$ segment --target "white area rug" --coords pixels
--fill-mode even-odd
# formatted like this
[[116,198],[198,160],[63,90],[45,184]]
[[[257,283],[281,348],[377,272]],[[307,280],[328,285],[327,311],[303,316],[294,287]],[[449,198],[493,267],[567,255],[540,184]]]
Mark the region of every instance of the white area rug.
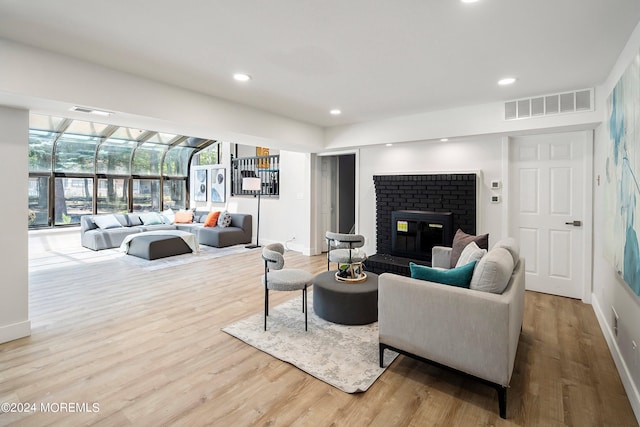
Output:
[[[262,312],[239,321],[222,329],[225,332],[268,354],[291,364],[317,378],[347,393],[365,392],[385,370],[379,367],[378,323],[361,326],[348,326],[335,324],[321,319],[313,313],[312,291],[308,295],[308,331],[304,331],[304,316],[300,292],[298,297],[275,307],[270,307],[270,313],[267,320],[267,329],[265,333]],[[386,368],[397,357],[397,353],[385,349],[385,364]]]
[[240,253],[246,252],[251,250],[245,248],[245,244],[221,248],[217,248],[205,245],[199,245],[200,252],[167,257],[154,260],[148,260],[120,252],[122,261],[128,264],[137,266],[146,270],[151,271],[187,264],[199,261],[217,258]]

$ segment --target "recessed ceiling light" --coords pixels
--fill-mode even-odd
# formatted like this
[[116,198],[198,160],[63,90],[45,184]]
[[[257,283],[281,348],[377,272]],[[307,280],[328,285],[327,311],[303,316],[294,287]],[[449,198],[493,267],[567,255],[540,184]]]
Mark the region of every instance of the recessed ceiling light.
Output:
[[461,0],[462,3],[474,3],[478,1],[479,0]]
[[503,86],[513,84],[516,80],[516,78],[510,77],[506,78],[504,78],[498,81],[498,84]]
[[391,143],[386,143],[385,146],[390,147],[394,145]]
[[450,139],[446,138],[441,138],[440,141],[442,142],[446,142]]
[[251,80],[251,76],[247,74],[241,73],[237,73],[233,75],[233,78],[237,81],[245,82]]
[[340,109],[332,109],[331,111],[330,109],[330,114],[333,115],[340,115],[342,113]]

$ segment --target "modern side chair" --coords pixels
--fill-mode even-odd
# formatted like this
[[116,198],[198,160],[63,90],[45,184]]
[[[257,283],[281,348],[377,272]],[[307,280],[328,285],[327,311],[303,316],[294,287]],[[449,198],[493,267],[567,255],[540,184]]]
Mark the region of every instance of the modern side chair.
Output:
[[364,251],[357,249],[363,247],[365,243],[364,236],[357,234],[336,233],[328,231],[327,230],[326,235],[328,247],[327,258],[327,270],[330,270],[330,263],[334,262],[339,264],[344,263],[364,262],[367,258],[367,257]]
[[264,276],[262,280],[265,292],[264,330],[266,331],[267,327],[267,317],[269,313],[269,290],[286,291],[291,291],[302,290],[302,310],[305,314],[305,331],[308,330],[307,323],[307,287],[312,284],[314,275],[304,270],[298,269],[284,269],[284,246],[279,243],[274,243],[264,247],[262,253],[262,258],[265,264]]

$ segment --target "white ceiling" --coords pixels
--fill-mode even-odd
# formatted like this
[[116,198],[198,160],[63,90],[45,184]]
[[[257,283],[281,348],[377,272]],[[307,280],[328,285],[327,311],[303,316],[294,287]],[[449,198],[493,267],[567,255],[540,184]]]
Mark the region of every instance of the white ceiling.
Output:
[[[0,37],[90,61],[116,69],[251,106],[320,126],[366,121],[466,105],[472,105],[597,86],[603,82],[640,18],[639,0],[482,0],[474,4],[464,4],[457,0],[190,0],[110,0],[101,2],[82,0],[0,0]],[[254,80],[244,85],[232,80],[232,74],[240,71],[250,74]],[[511,87],[499,87],[495,82],[505,76],[515,76],[519,80]],[[337,118],[328,114],[331,108],[340,108],[344,113]]]

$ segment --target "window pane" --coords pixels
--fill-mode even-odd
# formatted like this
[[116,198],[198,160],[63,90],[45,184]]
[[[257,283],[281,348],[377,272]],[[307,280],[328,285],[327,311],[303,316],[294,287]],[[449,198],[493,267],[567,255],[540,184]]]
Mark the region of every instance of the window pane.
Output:
[[57,131],[65,119],[58,117],[34,114],[30,114],[29,125],[30,129],[46,130],[51,131]]
[[99,141],[99,137],[69,134],[64,134],[59,140],[55,152],[56,161],[55,170],[57,172],[94,173],[96,147]]
[[29,177],[29,227],[41,226],[45,226],[49,225],[48,215],[49,197],[49,177]]
[[167,176],[187,176],[189,158],[193,150],[192,148],[178,147],[173,147],[166,154],[164,163],[163,174]]
[[104,179],[98,179],[97,198],[97,213],[117,213],[128,212],[128,179],[122,178],[108,178]]
[[93,178],[55,178],[55,203],[54,207],[55,217],[55,225],[70,224],[80,224],[80,216],[92,213],[93,199]]
[[120,127],[110,136],[118,139],[131,140],[137,140],[144,132],[144,130],[131,128]]
[[142,175],[161,175],[161,164],[163,153],[168,147],[164,145],[148,143],[143,143],[135,152],[133,166],[133,174]]
[[51,164],[53,143],[58,134],[54,132],[41,131],[30,129],[29,134],[29,172],[50,172],[52,166]]
[[148,139],[145,141],[150,142],[161,143],[166,145],[170,144],[173,140],[177,138],[177,135],[173,134],[163,133],[156,133],[156,134],[152,136]]
[[109,125],[99,123],[89,122],[77,120],[73,120],[69,127],[65,129],[65,132],[72,134],[87,135],[97,136],[101,136],[107,127]]
[[213,145],[202,151],[201,151],[194,156],[194,165],[214,165],[219,164],[218,154],[219,148],[219,144],[217,143]]
[[131,154],[137,143],[135,141],[116,139],[109,139],[102,144],[98,149],[97,164],[97,173],[121,175],[130,175],[130,168]]
[[160,211],[160,179],[133,179],[133,211],[135,212]]
[[163,209],[173,208],[174,209],[184,209],[186,205],[185,203],[186,197],[186,180],[179,180],[173,179],[164,181],[163,188]]

